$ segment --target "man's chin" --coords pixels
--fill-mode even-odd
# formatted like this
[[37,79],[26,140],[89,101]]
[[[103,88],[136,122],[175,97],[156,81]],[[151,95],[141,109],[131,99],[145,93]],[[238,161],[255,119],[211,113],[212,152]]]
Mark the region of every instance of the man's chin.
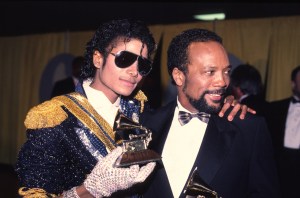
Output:
[[214,104],[209,104],[209,109],[210,113],[218,113],[221,109],[221,104],[219,103],[220,104],[212,103]]
[[208,105],[213,108],[220,108],[221,106],[221,101],[208,101]]
[[133,91],[134,90],[120,90],[118,93],[118,94],[126,97],[131,95]]

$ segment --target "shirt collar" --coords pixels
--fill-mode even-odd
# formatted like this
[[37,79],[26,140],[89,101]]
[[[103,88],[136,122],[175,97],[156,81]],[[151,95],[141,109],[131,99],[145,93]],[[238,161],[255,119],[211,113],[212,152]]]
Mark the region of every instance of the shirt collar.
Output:
[[179,111],[183,111],[191,113],[193,112],[191,112],[182,106],[179,100],[178,99],[178,95],[177,98],[177,109],[179,113]]
[[83,86],[87,96],[88,100],[94,108],[99,109],[97,108],[102,108],[114,106],[114,107],[119,108],[120,100],[120,96],[116,101],[116,102],[112,104],[108,98],[105,95],[102,91],[94,89],[90,85],[92,81],[90,80],[86,80],[83,82]]

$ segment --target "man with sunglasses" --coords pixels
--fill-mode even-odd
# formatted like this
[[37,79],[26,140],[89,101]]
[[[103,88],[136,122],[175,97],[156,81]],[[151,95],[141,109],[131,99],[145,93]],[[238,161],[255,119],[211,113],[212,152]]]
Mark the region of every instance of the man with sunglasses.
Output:
[[231,65],[226,51],[222,44],[222,38],[215,33],[204,29],[189,29],[176,36],[171,42],[168,49],[168,59],[167,63],[169,75],[176,86],[178,95],[176,99],[154,112],[142,114],[139,122],[153,131],[153,139],[149,147],[161,155],[163,164],[158,163],[151,178],[149,187],[143,198],[190,197],[255,198],[280,197],[278,180],[274,158],[271,139],[264,117],[248,114],[244,120],[235,119],[231,122],[217,115],[222,106],[226,90],[229,86]]
[[[32,108],[26,116],[25,124],[28,138],[19,153],[15,170],[18,174],[20,187],[19,194],[23,197],[63,197],[67,198],[74,197],[108,197],[112,196],[131,197],[136,197],[135,188],[130,188],[136,184],[144,182],[154,169],[156,162],[150,162],[142,166],[136,165],[120,168],[114,166],[116,159],[122,154],[122,148],[115,142],[115,133],[113,129],[116,115],[120,112],[135,122],[139,123],[139,117],[146,107],[146,96],[136,88],[142,78],[149,74],[152,68],[150,58],[156,47],[155,41],[146,25],[139,21],[125,20],[115,20],[102,24],[97,30],[92,38],[87,44],[85,55],[85,63],[82,69],[81,76],[84,80],[77,84],[76,91],[72,93],[56,97],[37,106]],[[234,102],[229,98],[221,114]],[[241,107],[238,103],[230,115],[234,116]],[[248,107],[243,106],[241,115],[245,116]]]

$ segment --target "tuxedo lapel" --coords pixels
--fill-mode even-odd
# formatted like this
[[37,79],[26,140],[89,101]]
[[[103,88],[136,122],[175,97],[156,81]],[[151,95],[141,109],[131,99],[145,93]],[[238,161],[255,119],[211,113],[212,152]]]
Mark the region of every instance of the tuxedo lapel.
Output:
[[[231,124],[225,118],[221,118],[216,115],[212,115],[209,121],[203,140],[202,144],[194,165],[198,167],[198,172],[200,177],[208,184],[209,184],[221,166],[233,142],[235,134],[236,133],[233,129]],[[176,100],[175,102],[164,107],[154,114],[155,116],[144,117],[143,119],[144,126],[149,127],[150,123],[150,127],[153,131],[153,139],[151,148],[160,154],[162,154],[162,150],[168,134],[174,114],[174,110],[176,106]],[[167,196],[158,196],[161,197],[168,197],[172,196],[170,185],[163,165],[157,169],[153,182],[158,192],[162,193]],[[194,170],[194,166],[190,171]]]
[[156,170],[151,180],[150,181],[151,185],[148,186],[147,193],[142,197],[147,198],[154,198],[152,197],[166,198],[173,197],[173,194],[168,179],[166,172],[162,164],[157,164]]
[[214,177],[216,173],[221,166],[223,161],[228,153],[233,142],[236,133],[231,126],[233,126],[224,118],[220,118],[216,115],[212,115],[208,124],[198,156],[196,160],[195,164],[198,168],[199,175],[205,182],[209,184]]
[[[151,143],[152,147],[151,148],[157,152],[157,153],[162,154],[163,147],[167,137],[172,121],[174,114],[174,110],[176,107],[176,100],[168,105],[160,109],[155,115],[156,116],[147,117],[147,121],[146,119],[145,122],[146,126],[151,128],[153,132],[153,140]],[[147,122],[148,123],[152,124],[149,127],[149,124],[147,126]]]
[[[174,114],[174,110],[176,107],[176,100],[175,102],[170,103],[166,106],[161,108],[153,114],[144,113],[141,117],[141,123],[145,126],[151,129],[153,133],[152,136],[152,140],[150,143],[150,148],[154,150],[161,155],[162,154],[162,150],[168,134],[172,121]],[[145,198],[160,197],[171,197],[173,196],[166,172],[162,162],[158,162],[155,173],[152,178],[150,187],[147,192],[144,196]]]

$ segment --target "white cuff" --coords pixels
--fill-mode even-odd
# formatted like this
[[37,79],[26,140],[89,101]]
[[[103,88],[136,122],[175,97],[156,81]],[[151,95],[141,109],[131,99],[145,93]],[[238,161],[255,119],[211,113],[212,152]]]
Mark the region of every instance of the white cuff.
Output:
[[63,198],[80,198],[77,193],[76,188],[77,187],[73,187],[73,188],[67,191],[64,191],[63,194]]

